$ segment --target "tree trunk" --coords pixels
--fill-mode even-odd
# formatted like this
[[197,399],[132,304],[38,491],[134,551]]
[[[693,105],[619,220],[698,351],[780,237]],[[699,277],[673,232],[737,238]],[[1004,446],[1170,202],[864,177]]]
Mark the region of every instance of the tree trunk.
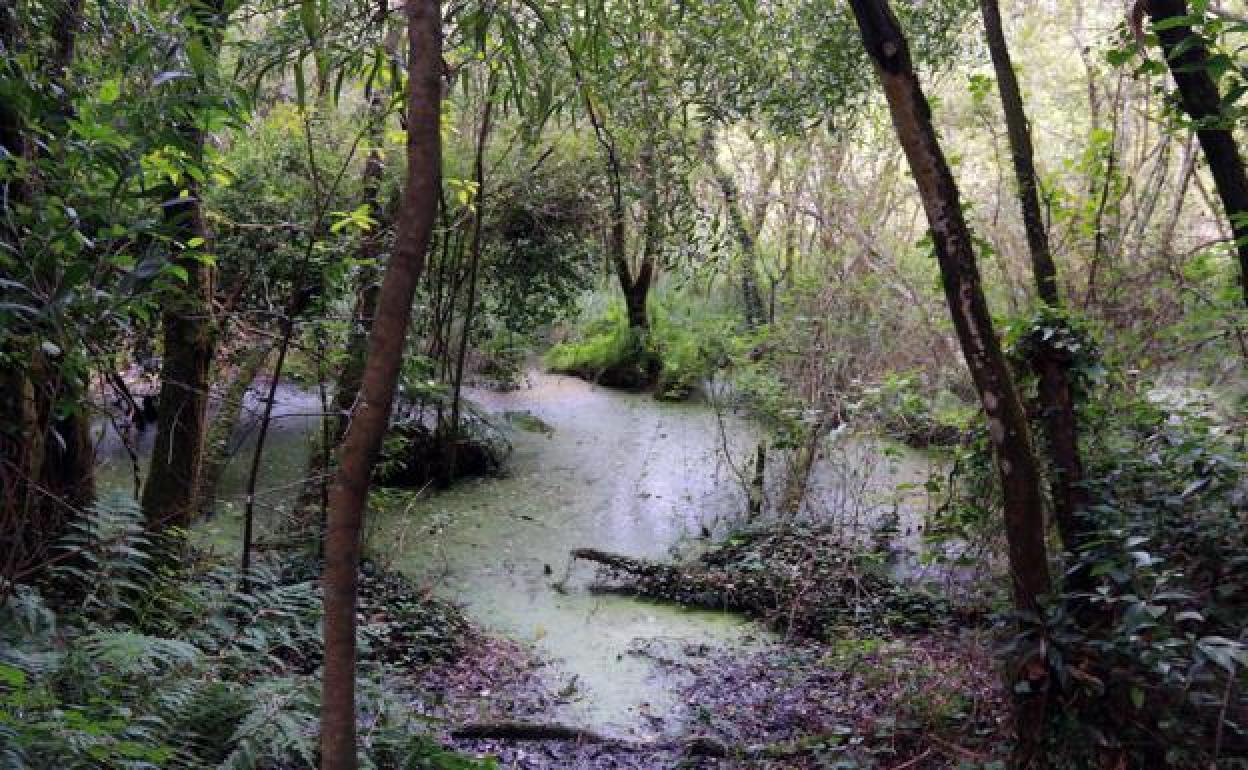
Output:
[[[8,576],[39,569],[45,561],[47,548],[66,532],[67,526],[94,498],[94,448],[90,438],[89,399],[84,385],[63,370],[68,355],[48,352],[42,343],[55,341],[63,351],[81,344],[65,337],[61,328],[40,328],[41,322],[20,317],[0,334],[0,350],[14,366],[0,377],[0,485],[0,550],[5,550],[0,575]],[[19,263],[29,258],[24,249],[25,217],[19,210],[28,205],[37,210],[45,202],[38,199],[44,189],[34,164],[48,153],[48,145],[35,141],[16,100],[0,98],[0,152],[17,160],[0,190],[0,243]],[[70,111],[67,69],[72,62],[81,0],[68,0],[56,12],[51,30],[53,55],[39,59],[39,73],[57,96],[44,129],[62,130]],[[16,2],[0,0],[0,56],[11,59],[37,46],[45,31],[22,30]],[[36,295],[49,292],[58,280],[33,261],[33,271],[22,278]],[[0,299],[9,299],[7,290],[0,293]]]
[[[213,307],[215,273],[210,265],[195,256],[198,249],[188,248],[170,261],[186,273],[185,286],[167,298],[161,313],[164,346],[156,433],[147,483],[143,490],[142,507],[150,529],[156,531],[189,524],[193,517],[201,467],[212,364],[216,348],[216,330]],[[184,197],[177,197],[174,184],[169,187],[176,194],[163,207],[163,218],[175,239],[185,245],[194,240],[208,241],[212,237],[203,213],[199,182],[190,179]],[[195,7],[196,24],[189,34],[195,35],[212,60],[218,56],[227,18],[222,1],[217,0]],[[186,150],[198,163],[203,157],[205,131],[190,121],[175,127]],[[201,93],[210,88],[206,78],[201,76],[194,85]]]
[[201,515],[210,514],[216,501],[216,492],[221,477],[230,460],[229,443],[235,432],[242,413],[246,395],[272,350],[266,343],[241,351],[241,356],[234,370],[229,374],[230,383],[221,401],[221,405],[208,430],[194,509]]
[[[211,268],[195,259],[180,257],[173,262],[186,270],[187,282],[180,292],[166,301],[162,319],[164,350],[162,363],[157,428],[148,478],[143,491],[142,506],[150,528],[157,531],[190,523],[194,510],[195,491],[198,487],[210,384],[209,377],[216,346],[212,306],[213,281]],[[206,239],[208,234],[198,199],[193,197],[167,206],[165,215],[180,241],[185,242],[197,237]]]
[[[963,216],[958,190],[931,121],[930,109],[912,65],[908,44],[886,0],[852,0],[852,6],[866,50],[874,62],[888,102],[894,126],[912,170],[929,223],[946,297],[962,350],[986,415],[1003,493],[1004,517],[1015,606],[1030,613],[1040,610],[1041,597],[1049,591],[1050,581],[1046,551],[1040,469],[1032,444],[1026,416],[998,340],[984,296],[970,233]],[[1022,695],[1016,704],[1017,758],[1023,767],[1039,762],[1045,714],[1043,695]],[[1044,689],[1043,672],[1031,684],[1030,692]]]
[[484,216],[483,207],[486,193],[485,156],[490,133],[496,87],[495,75],[491,74],[488,79],[482,116],[477,139],[474,163],[474,178],[477,188],[471,223],[470,260],[467,305],[463,314],[452,389],[451,415],[448,440],[444,445],[447,457],[444,485],[448,487],[454,482],[462,431],[460,427],[462,403],[462,388],[467,354],[477,301],[477,290],[482,247]]
[[[1055,310],[1061,307],[1057,276],[1040,204],[1032,141],[1023,102],[1006,41],[997,0],[980,0],[987,40],[998,82],[1017,183],[1017,191],[1038,294],[1044,303]],[[1032,363],[1039,380],[1038,392],[1052,477],[1051,490],[1055,516],[1065,549],[1073,550],[1079,545],[1083,528],[1082,513],[1088,503],[1082,485],[1083,471],[1078,442],[1078,424],[1067,359],[1060,352],[1046,345]]]
[[[1222,112],[1220,95],[1217,86],[1208,69],[1209,53],[1202,39],[1185,23],[1156,31],[1185,110],[1196,124],[1198,139],[1203,149],[1220,198],[1234,233],[1239,260],[1241,289],[1244,301],[1248,305],[1248,175],[1230,126]],[[1168,20],[1186,17],[1189,12],[1185,0],[1145,0],[1145,7],[1154,25]]]
[[764,305],[755,274],[755,267],[758,257],[755,235],[748,227],[742,207],[736,182],[729,171],[720,165],[717,158],[713,131],[708,125],[703,134],[703,153],[720,189],[732,228],[736,236],[741,253],[741,282],[743,302],[747,324],[753,329],[764,321]]
[[407,176],[394,247],[378,294],[377,314],[370,333],[368,353],[359,398],[339,454],[339,463],[330,492],[323,581],[325,649],[322,697],[321,748],[323,770],[353,770],[357,767],[355,693],[357,579],[362,515],[367,499],[373,467],[387,426],[402,359],[413,298],[419,282],[436,215],[440,189],[441,13],[439,0],[410,0],[406,6],[409,28],[409,71],[407,105]]

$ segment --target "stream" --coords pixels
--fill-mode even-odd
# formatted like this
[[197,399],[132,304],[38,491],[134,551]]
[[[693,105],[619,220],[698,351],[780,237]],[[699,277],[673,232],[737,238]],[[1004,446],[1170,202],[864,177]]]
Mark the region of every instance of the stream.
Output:
[[[491,413],[526,412],[544,421],[554,433],[509,431],[515,449],[504,478],[468,480],[441,494],[385,494],[385,508],[369,512],[365,547],[374,558],[402,570],[421,585],[464,606],[468,616],[486,629],[529,644],[560,669],[567,697],[552,718],[615,735],[645,738],[663,730],[664,719],[677,710],[684,682],[654,660],[769,644],[775,637],[756,624],[733,614],[695,610],[591,591],[593,567],[569,563],[569,550],[590,546],[641,558],[662,559],[693,552],[740,521],[746,498],[728,456],[748,475],[744,458],[753,458],[755,429],[743,419],[717,413],[704,403],[664,404],[647,395],[613,391],[569,377],[532,372],[529,387],[512,392],[470,391],[472,401]],[[860,530],[886,512],[898,513],[902,543],[916,540],[922,485],[931,463],[922,453],[843,441],[813,470],[812,512]],[[315,394],[282,387],[266,449],[257,505],[263,519],[274,522],[297,493],[320,406]],[[196,528],[203,541],[226,554],[237,551],[249,448],[246,435],[222,482],[220,512]],[[130,463],[114,439],[101,441],[100,488],[132,488]]]

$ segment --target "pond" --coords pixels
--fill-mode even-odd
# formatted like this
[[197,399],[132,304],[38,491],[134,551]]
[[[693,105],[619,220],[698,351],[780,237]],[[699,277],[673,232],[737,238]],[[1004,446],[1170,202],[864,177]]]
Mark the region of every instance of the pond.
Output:
[[[468,396],[490,413],[521,412],[539,418],[552,432],[511,431],[515,450],[504,478],[470,480],[437,495],[384,494],[384,506],[367,517],[367,548],[372,556],[405,572],[425,588],[462,604],[470,617],[486,629],[530,643],[571,681],[564,712],[549,717],[620,735],[646,738],[677,705],[683,683],[673,678],[671,666],[657,667],[650,653],[661,647],[663,657],[769,643],[773,636],[757,625],[732,614],[693,610],[592,591],[593,568],[569,562],[572,548],[593,547],[651,560],[689,554],[741,521],[747,500],[740,479],[750,475],[757,430],[745,419],[718,413],[704,403],[663,403],[647,395],[607,390],[570,377],[533,373],[527,388],[505,393],[474,389]],[[812,480],[812,512],[861,528],[885,511],[898,511],[903,532],[913,537],[919,504],[915,492],[931,467],[924,455],[906,450],[880,451],[874,443],[834,440],[834,449],[817,465]],[[275,521],[297,493],[319,404],[315,396],[283,387],[276,428],[268,440],[258,503],[264,520]],[[236,551],[249,446],[245,438],[223,481],[221,512],[197,527],[204,541],[225,552]],[[101,483],[128,485],[127,461],[116,449],[104,452]]]

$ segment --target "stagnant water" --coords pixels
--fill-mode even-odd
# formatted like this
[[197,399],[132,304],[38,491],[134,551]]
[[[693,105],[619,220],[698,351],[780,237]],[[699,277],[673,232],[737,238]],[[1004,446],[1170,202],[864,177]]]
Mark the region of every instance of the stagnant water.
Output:
[[[533,374],[531,387],[508,393],[473,391],[469,397],[490,412],[529,412],[554,429],[552,433],[513,431],[514,452],[505,478],[468,481],[437,495],[387,494],[385,509],[369,512],[367,543],[370,553],[444,596],[462,603],[471,617],[485,628],[532,644],[571,680],[563,713],[549,716],[608,732],[644,735],[661,729],[661,719],[675,707],[682,683],[659,671],[648,653],[656,642],[665,657],[711,648],[764,643],[770,636],[757,625],[730,614],[692,610],[591,591],[593,567],[569,562],[571,549],[593,547],[658,560],[699,548],[707,532],[718,534],[739,521],[746,503],[740,477],[753,453],[755,431],[746,421],[718,414],[703,403],[667,404],[642,394],[621,393],[562,376]],[[917,486],[928,473],[928,461],[919,453],[887,451],[851,441],[818,465],[812,481],[813,512],[854,525],[866,524],[882,511],[897,510],[903,530],[912,529],[918,509]],[[294,496],[305,465],[318,400],[307,394],[284,388],[277,427],[268,439],[258,502],[264,519],[273,522]],[[227,551],[236,550],[249,450],[245,445],[223,479],[221,512],[198,528],[205,540]],[[108,451],[100,476],[114,484],[129,484],[124,455]]]

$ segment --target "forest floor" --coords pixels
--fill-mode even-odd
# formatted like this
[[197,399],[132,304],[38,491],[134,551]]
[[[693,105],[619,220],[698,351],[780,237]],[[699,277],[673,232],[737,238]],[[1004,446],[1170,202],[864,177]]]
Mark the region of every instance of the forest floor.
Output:
[[[657,677],[683,683],[681,705],[674,712],[647,716],[651,729],[643,739],[602,734],[554,719],[576,695],[576,685],[525,645],[473,632],[451,661],[418,669],[412,691],[437,695],[416,698],[413,709],[443,724],[443,743],[475,757],[497,757],[503,768],[552,768],[887,768],[994,767],[1007,730],[1007,704],[993,663],[991,630],[978,618],[942,613],[918,602],[898,603],[896,587],[878,577],[859,581],[859,602],[839,598],[852,556],[829,547],[817,531],[795,530],[796,534],[735,537],[688,564],[616,563],[604,573],[603,590],[624,590],[620,572],[633,574],[632,590],[703,606],[729,606],[762,619],[784,634],[775,641],[755,650],[690,649],[689,643],[648,640],[633,651],[654,663]],[[797,561],[805,567],[782,580],[760,581],[759,576],[782,574]],[[815,545],[831,556],[822,560],[801,559]],[[812,575],[831,587],[825,596],[810,588]],[[787,602],[789,613],[766,612]],[[735,600],[726,600],[725,583],[734,591]],[[754,594],[738,589],[753,580]],[[799,596],[783,592],[804,585]]]
[[1008,729],[1006,704],[983,632],[964,629],[891,638],[849,638],[833,643],[789,640],[757,652],[665,657],[661,649],[648,650],[666,672],[692,682],[686,689],[686,706],[666,718],[654,717],[656,740],[619,740],[550,720],[550,715],[569,693],[560,689],[556,669],[521,644],[482,636],[473,640],[453,663],[427,667],[414,680],[417,692],[438,692],[437,700],[417,699],[412,708],[443,724],[443,744],[475,757],[496,757],[504,768],[542,769],[769,768],[822,768],[831,767],[930,768],[991,765]]

